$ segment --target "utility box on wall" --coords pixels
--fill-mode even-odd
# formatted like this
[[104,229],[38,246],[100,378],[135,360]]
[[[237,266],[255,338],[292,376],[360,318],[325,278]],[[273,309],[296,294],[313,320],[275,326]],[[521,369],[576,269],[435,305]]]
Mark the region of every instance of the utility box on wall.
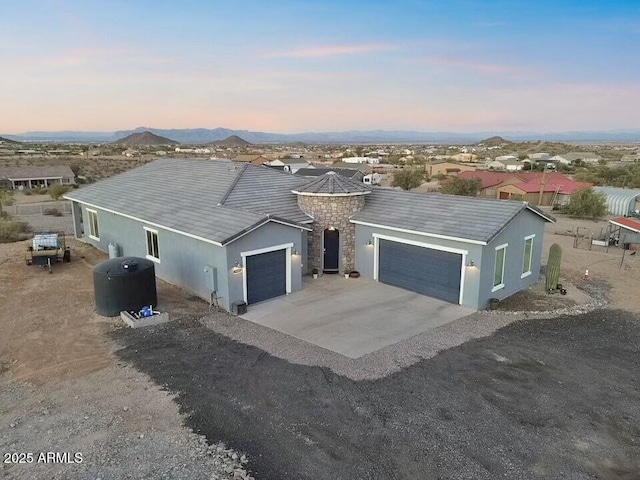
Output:
[[217,268],[209,265],[205,265],[203,269],[205,278],[205,284],[206,288],[209,293],[216,292],[218,291],[217,274]]

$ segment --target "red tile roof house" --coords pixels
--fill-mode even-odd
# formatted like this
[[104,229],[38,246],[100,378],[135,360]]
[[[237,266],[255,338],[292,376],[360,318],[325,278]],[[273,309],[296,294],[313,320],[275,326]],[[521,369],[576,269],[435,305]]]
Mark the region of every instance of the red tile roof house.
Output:
[[524,200],[533,205],[549,206],[554,205],[568,205],[570,195],[579,190],[593,186],[591,183],[577,182],[557,172],[516,172],[512,173],[500,172],[486,172],[476,171],[474,172],[461,172],[457,177],[468,179],[480,179],[482,183],[482,188],[478,196],[491,198]]

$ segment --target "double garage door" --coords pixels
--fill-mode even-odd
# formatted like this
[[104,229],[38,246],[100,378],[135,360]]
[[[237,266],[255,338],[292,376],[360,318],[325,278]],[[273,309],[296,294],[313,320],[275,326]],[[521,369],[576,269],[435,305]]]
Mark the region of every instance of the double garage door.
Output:
[[286,250],[282,249],[260,254],[252,255],[246,257],[246,277],[247,299],[247,304],[253,304],[279,296],[286,294]]
[[459,304],[462,258],[461,254],[432,249],[388,240],[379,239],[378,280],[383,283],[395,286],[452,303]]

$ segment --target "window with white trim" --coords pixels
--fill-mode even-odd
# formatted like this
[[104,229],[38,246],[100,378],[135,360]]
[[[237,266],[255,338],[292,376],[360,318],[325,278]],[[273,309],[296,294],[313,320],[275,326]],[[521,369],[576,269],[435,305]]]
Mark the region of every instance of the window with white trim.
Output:
[[159,249],[158,232],[154,230],[144,227],[146,238],[147,253],[146,258],[156,261],[160,261],[159,253]]
[[96,240],[99,240],[99,227],[98,222],[97,211],[93,210],[87,209],[87,218],[89,226],[89,237]]
[[504,275],[506,259],[506,251],[508,244],[504,244],[496,248],[495,267],[494,272],[494,276],[493,287],[492,291],[496,291],[500,289],[504,288]]
[[533,244],[535,235],[532,235],[524,238],[524,244],[523,261],[522,276],[523,278],[531,274],[532,257],[533,249]]

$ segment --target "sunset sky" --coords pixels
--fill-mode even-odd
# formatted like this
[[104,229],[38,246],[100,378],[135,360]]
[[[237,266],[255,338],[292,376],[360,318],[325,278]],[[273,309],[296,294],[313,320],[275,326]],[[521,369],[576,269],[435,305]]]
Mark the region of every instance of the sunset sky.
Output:
[[470,1],[247,1],[143,0],[129,1],[3,0],[0,4],[0,135],[37,130],[109,131],[146,126],[160,128],[224,127],[286,133],[359,129],[438,131],[529,131],[606,130],[640,128],[640,0]]

